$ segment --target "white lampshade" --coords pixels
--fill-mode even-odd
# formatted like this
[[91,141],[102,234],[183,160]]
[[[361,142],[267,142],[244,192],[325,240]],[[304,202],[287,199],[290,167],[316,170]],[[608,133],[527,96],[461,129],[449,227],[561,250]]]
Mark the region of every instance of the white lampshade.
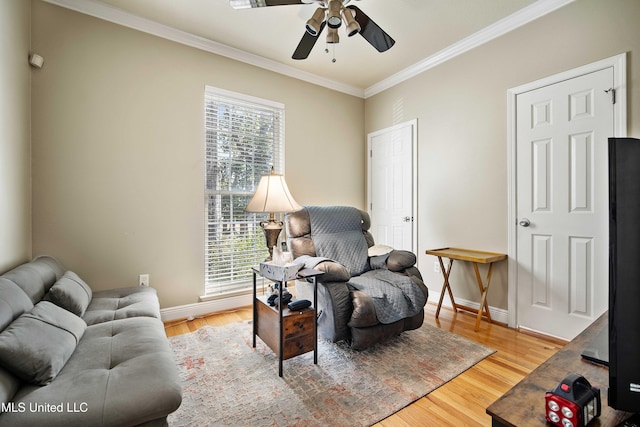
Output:
[[281,213],[295,211],[302,209],[302,206],[297,203],[293,198],[289,190],[283,175],[273,173],[273,168],[271,174],[262,176],[258,186],[252,198],[244,211],[256,213],[264,212],[275,213]]

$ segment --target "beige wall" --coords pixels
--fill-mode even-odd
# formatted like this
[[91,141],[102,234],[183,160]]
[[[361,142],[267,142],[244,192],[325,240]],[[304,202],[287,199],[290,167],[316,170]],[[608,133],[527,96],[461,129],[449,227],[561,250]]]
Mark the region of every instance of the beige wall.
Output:
[[[508,248],[507,106],[507,89],[628,51],[628,136],[640,137],[640,24],[640,2],[636,0],[579,0],[559,10],[371,98],[365,101],[365,132],[369,133],[414,118],[418,118],[419,160],[419,262],[432,296],[440,292],[443,276],[434,272],[433,264],[436,258],[424,254],[425,249],[449,246],[466,247],[506,253]],[[452,279],[455,294],[478,302],[478,290],[471,286],[475,280],[470,266],[455,265]],[[507,309],[507,262],[497,265],[489,295],[490,305]]]
[[[442,280],[433,270],[434,258],[424,255],[424,249],[451,245],[507,252],[507,226],[506,92],[509,88],[628,51],[628,135],[640,137],[640,120],[633,117],[640,109],[639,69],[640,35],[640,3],[636,0],[580,0],[365,101],[34,0],[32,8],[32,47],[45,57],[45,68],[32,72],[33,253],[51,253],[84,277],[96,289],[136,284],[139,273],[149,273],[164,307],[196,302],[203,290],[203,147],[202,97],[205,84],[278,101],[286,105],[286,176],[292,192],[302,204],[348,204],[365,207],[365,134],[417,117],[419,130],[419,262],[433,295],[439,292]],[[505,262],[496,269],[489,298],[492,306],[507,308],[507,271]],[[28,213],[28,156],[11,154],[26,164],[17,174],[21,179],[13,199]],[[23,238],[1,240],[0,244],[12,247],[6,258],[15,257],[14,241],[19,240],[19,261],[30,255],[28,225],[18,224]],[[452,278],[460,296],[476,300],[476,294],[462,281],[473,281],[471,268],[458,268]],[[329,125],[340,136],[328,139],[325,132]],[[28,123],[28,105],[22,114],[19,123]],[[28,124],[17,127],[28,134]]]
[[0,192],[0,273],[31,258],[31,193],[30,170],[30,80],[31,71],[28,61],[30,42],[30,3],[18,0],[0,0]]
[[[203,293],[204,271],[204,158],[203,102],[205,84],[284,103],[286,107],[286,177],[292,193],[300,204],[347,204],[364,207],[365,169],[364,100],[353,97],[162,39],[36,0],[32,4],[32,47],[45,57],[45,67],[33,76],[33,254],[50,253],[81,276],[95,289],[136,285],[140,273],[150,273],[151,285],[158,290],[162,307],[194,303]],[[330,128],[335,137],[329,138],[326,131]]]

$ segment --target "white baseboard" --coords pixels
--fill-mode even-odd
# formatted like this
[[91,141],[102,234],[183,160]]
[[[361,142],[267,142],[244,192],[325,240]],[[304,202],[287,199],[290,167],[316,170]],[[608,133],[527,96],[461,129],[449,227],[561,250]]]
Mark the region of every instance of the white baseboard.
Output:
[[[193,318],[212,313],[231,310],[252,305],[252,294],[246,294],[232,297],[172,307],[161,309],[161,318],[163,322],[181,319]],[[506,310],[490,306],[490,312],[493,319],[499,322],[508,323],[508,311]],[[473,308],[478,309],[480,304],[477,302],[456,298],[459,303]],[[450,301],[446,300],[442,302],[444,307],[452,308]],[[437,305],[438,301],[438,296],[434,299],[430,297],[429,301]]]
[[[491,315],[492,320],[506,324],[508,324],[508,310],[503,309],[491,306],[489,306],[489,310]],[[478,310],[480,306],[480,302],[471,301],[456,297],[455,299],[457,303],[461,305],[465,305],[471,308]],[[430,295],[429,302],[430,302],[436,305],[438,304],[439,294],[437,295]],[[442,306],[450,309],[454,309],[453,308],[449,299],[445,298],[443,302]]]
[[233,310],[242,307],[251,306],[253,296],[250,292],[249,294],[230,297],[184,305],[166,308],[160,310],[161,314],[161,318],[163,322],[174,320],[193,318],[212,313]]

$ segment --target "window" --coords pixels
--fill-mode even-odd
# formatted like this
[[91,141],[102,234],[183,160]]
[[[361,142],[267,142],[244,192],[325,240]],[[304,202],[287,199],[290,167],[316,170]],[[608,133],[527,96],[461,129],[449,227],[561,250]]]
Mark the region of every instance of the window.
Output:
[[262,176],[268,174],[272,165],[278,174],[283,170],[284,134],[284,105],[206,86],[205,99],[206,179],[205,190],[206,211],[205,272],[205,296],[213,296],[245,289],[250,285],[252,276],[251,267],[258,264],[268,256],[264,235],[258,223],[268,219],[268,214],[248,214],[243,210],[250,200]]
[[231,6],[236,9],[242,9],[249,8],[262,7],[267,6],[267,5],[265,0],[231,0],[230,3]]

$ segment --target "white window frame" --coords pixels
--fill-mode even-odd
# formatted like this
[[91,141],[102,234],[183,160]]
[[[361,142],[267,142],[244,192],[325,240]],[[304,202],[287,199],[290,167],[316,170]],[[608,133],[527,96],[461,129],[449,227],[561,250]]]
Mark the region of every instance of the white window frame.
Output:
[[[204,180],[205,240],[204,244],[205,298],[225,297],[245,293],[252,288],[252,275],[251,266],[256,265],[268,256],[264,234],[258,222],[268,219],[268,214],[245,213],[244,209],[254,192],[262,175],[269,173],[272,165],[276,173],[284,172],[284,155],[285,111],[284,104],[209,86],[205,86],[204,102],[205,124],[204,128],[205,164]],[[273,137],[270,143],[263,133],[250,135],[241,130],[246,123],[241,117],[252,117],[238,115],[230,121],[216,120],[218,109],[210,110],[209,106],[215,98],[222,108],[249,109],[255,112],[260,111],[268,116],[273,115],[273,127],[269,128]],[[270,158],[257,159],[251,155],[258,150],[247,149],[231,152],[228,142],[235,142],[238,147],[257,147],[256,140],[273,144]],[[233,169],[245,178],[239,178],[238,188],[233,186],[235,174],[229,174],[229,169],[222,171],[225,167]],[[221,166],[216,174],[213,164]],[[216,146],[218,138],[225,140]],[[244,165],[248,166],[243,170],[238,171]],[[246,249],[238,250],[242,245]],[[233,122],[233,129],[228,125]]]

